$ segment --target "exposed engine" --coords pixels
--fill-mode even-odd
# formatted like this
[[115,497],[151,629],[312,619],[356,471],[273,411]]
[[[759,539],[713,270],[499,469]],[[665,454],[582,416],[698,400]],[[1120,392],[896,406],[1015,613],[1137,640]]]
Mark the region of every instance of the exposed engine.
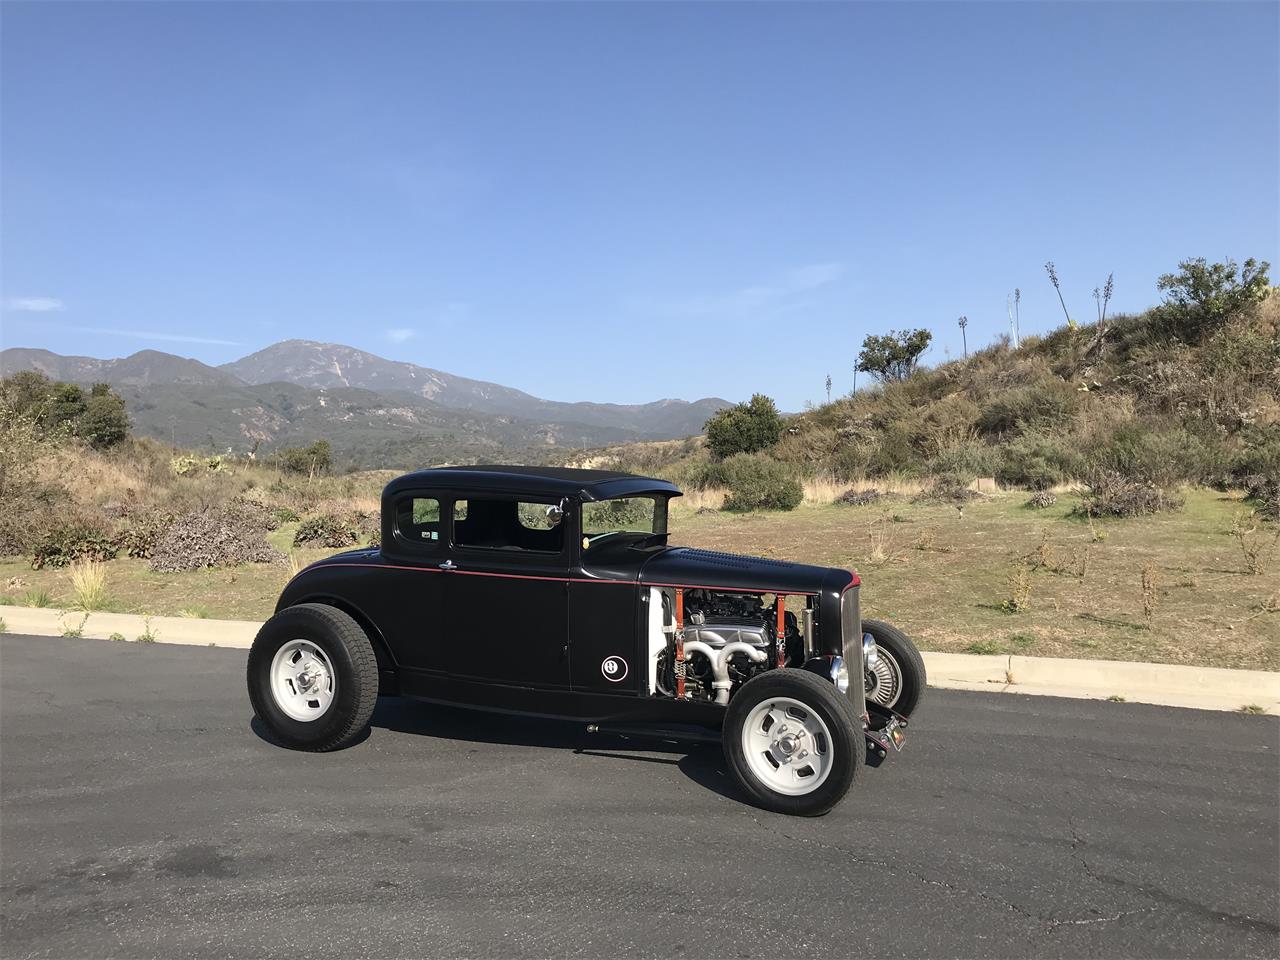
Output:
[[[777,666],[780,656],[789,662],[803,657],[795,614],[788,612],[784,614],[785,634],[780,651],[777,633],[777,607],[765,606],[760,595],[690,589],[683,594],[684,621],[685,694],[687,698],[725,703],[734,689],[761,672]],[[673,636],[658,655],[655,687],[664,695],[675,696],[677,687],[675,672],[674,617],[669,594],[663,593],[663,629]]]

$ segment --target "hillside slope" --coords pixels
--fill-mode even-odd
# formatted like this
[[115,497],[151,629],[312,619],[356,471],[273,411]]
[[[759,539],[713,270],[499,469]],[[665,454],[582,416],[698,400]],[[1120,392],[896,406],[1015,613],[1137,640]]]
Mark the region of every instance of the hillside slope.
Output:
[[[1273,292],[1265,301],[1250,306],[1220,325],[1192,329],[1164,307],[1112,319],[1099,346],[1096,325],[1060,328],[1042,337],[1029,337],[1015,350],[1005,340],[962,359],[919,371],[904,382],[879,385],[788,418],[780,440],[760,455],[787,464],[798,476],[830,476],[842,481],[895,477],[940,477],[965,484],[977,476],[994,476],[1004,484],[1036,488],[1111,474],[1163,489],[1183,483],[1252,485],[1280,482],[1280,294]],[[695,487],[714,481],[708,453],[698,444],[642,444],[587,453],[594,461],[663,474]]]

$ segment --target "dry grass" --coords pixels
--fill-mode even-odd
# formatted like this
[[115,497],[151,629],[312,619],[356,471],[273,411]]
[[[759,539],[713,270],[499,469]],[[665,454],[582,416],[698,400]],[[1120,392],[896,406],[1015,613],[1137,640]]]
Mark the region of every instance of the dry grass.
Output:
[[685,492],[683,496],[671,501],[671,511],[673,515],[697,513],[700,509],[721,510],[728,493],[724,488],[709,488],[707,489],[692,489]]
[[69,570],[69,577],[75,600],[76,609],[87,611],[101,610],[106,606],[107,596],[107,576],[105,563],[94,560],[85,560],[73,564]]

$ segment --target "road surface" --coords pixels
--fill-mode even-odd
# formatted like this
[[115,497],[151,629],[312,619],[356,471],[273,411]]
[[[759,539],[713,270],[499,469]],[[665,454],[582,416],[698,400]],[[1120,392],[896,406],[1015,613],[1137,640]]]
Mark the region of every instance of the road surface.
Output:
[[859,774],[850,797],[825,819],[792,819],[748,807],[728,782],[718,750],[593,737],[575,726],[494,717],[393,700],[380,701],[370,737],[342,753],[313,756],[281,749],[259,736],[243,687],[244,651],[54,638],[0,636],[0,876],[4,957],[300,957],[487,956],[776,957],[1276,956],[1280,951],[1280,724],[1277,719],[1103,702],[930,691],[901,756]]

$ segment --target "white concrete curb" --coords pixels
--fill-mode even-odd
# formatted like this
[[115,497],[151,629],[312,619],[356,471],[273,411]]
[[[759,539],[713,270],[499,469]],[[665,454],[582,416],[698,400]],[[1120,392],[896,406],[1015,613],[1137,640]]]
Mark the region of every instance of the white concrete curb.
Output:
[[[1280,672],[1224,669],[1134,662],[1025,657],[1013,655],[977,655],[924,652],[931,687],[1103,700],[1115,697],[1132,702],[1204,709],[1235,711],[1246,705],[1256,705],[1269,714],[1280,714]],[[84,638],[111,639],[113,635],[133,642],[149,635],[155,642],[248,649],[261,625],[257,622],[155,617],[96,612],[92,613],[0,605],[0,615],[9,633],[61,636],[78,631]]]
[[171,617],[145,617],[136,615],[101,612],[87,613],[54,609],[0,605],[0,615],[9,633],[55,636],[77,635],[95,639],[123,638],[128,641],[137,641],[149,637],[152,641],[176,644],[249,648],[260,626],[260,622]]

